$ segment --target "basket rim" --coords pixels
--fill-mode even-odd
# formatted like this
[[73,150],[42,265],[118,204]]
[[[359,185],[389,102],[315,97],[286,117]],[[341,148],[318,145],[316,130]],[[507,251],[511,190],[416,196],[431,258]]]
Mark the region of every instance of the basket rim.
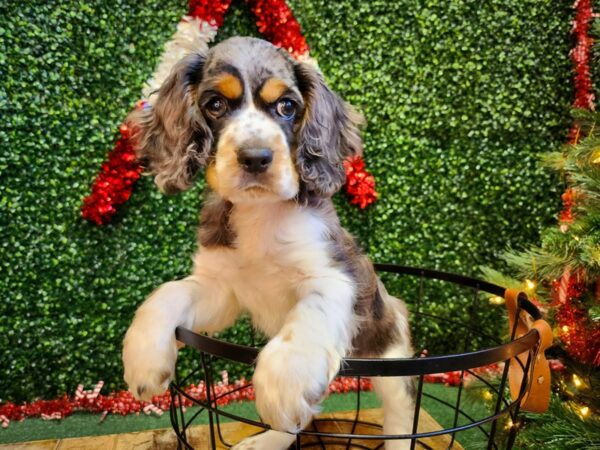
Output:
[[[398,358],[346,358],[342,360],[339,376],[363,376],[367,377],[384,376],[412,376],[471,369],[505,361],[535,348],[541,342],[537,329],[531,329],[528,333],[509,342],[475,351],[426,357]],[[235,344],[196,333],[183,327],[176,327],[176,339],[190,347],[205,353],[232,361],[254,366],[260,350],[254,347]],[[375,269],[379,272],[418,276],[445,281],[470,287],[496,295],[504,297],[506,289],[491,283],[473,278],[446,272],[415,267],[390,264],[375,264]],[[538,307],[531,303],[524,292],[518,295],[519,309],[525,310],[535,321],[542,317]]]

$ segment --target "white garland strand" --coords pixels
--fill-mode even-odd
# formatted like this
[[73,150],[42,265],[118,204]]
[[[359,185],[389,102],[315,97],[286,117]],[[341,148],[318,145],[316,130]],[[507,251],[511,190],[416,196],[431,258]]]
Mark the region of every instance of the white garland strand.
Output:
[[177,30],[171,39],[166,43],[158,65],[152,76],[146,83],[142,92],[143,98],[148,100],[151,105],[156,98],[155,92],[161,85],[170,73],[175,64],[188,54],[195,52],[200,52],[205,53],[208,49],[208,44],[213,41],[216,35],[218,28],[203,20],[190,16],[183,16],[177,27]]

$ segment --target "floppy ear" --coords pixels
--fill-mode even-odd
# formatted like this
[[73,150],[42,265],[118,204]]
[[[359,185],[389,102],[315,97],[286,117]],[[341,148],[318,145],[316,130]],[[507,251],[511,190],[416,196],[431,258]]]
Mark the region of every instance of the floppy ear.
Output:
[[363,116],[328,88],[321,73],[308,63],[298,63],[295,67],[296,78],[306,104],[304,115],[301,121],[298,136],[297,162],[303,185],[304,194],[330,197],[341,188],[345,181],[343,162],[349,156],[362,154],[363,146],[359,128],[364,122]]
[[191,54],[178,63],[161,86],[153,106],[133,111],[127,119],[132,123],[133,137],[138,158],[149,172],[155,175],[155,182],[164,193],[171,194],[185,190],[191,186],[198,169],[206,164],[212,148],[212,133],[196,104],[195,91],[201,79],[205,56],[198,54]]

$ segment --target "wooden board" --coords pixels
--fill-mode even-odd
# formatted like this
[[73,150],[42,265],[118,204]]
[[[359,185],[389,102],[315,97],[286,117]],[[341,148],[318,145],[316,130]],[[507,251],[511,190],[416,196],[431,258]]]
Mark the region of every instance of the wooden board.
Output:
[[[150,431],[122,434],[53,440],[48,440],[2,445],[0,445],[0,450],[174,450],[178,447],[176,437],[172,429],[160,429]],[[222,424],[221,428],[224,440],[230,444],[236,444],[244,438],[262,431],[255,427],[235,422]],[[188,433],[189,443],[197,450],[208,450],[210,446],[210,433],[208,425],[200,425],[189,428]],[[351,422],[337,421],[317,421],[314,425],[320,431],[326,432],[349,433],[351,429]],[[426,412],[422,409],[419,420],[419,432],[433,431],[441,429],[440,425]],[[421,440],[430,448],[436,450],[447,449],[451,441],[450,436],[444,435]],[[382,409],[371,409],[361,411],[360,420],[366,422],[377,424],[382,423]],[[329,419],[333,418],[353,420],[356,413],[351,411],[320,415],[319,419]],[[361,440],[355,439],[351,443],[364,446],[359,448],[375,448],[383,442],[379,440]],[[360,425],[355,430],[355,434],[379,434],[380,430],[374,426]],[[341,440],[327,445],[328,450],[346,450],[347,440]],[[303,444],[316,443],[316,437],[303,437]],[[451,448],[455,450],[463,450],[456,440]],[[218,450],[226,450],[227,446],[218,441],[217,446]],[[416,448],[424,448],[418,444]]]

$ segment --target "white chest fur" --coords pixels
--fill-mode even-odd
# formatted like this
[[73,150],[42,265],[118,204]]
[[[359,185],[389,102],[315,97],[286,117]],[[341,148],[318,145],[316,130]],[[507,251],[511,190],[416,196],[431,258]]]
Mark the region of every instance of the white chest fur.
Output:
[[195,257],[194,274],[211,278],[219,283],[224,294],[234,297],[241,307],[250,313],[255,324],[270,337],[278,333],[287,315],[299,299],[298,289],[306,279],[317,277],[327,267],[331,265],[327,244],[327,226],[315,212],[292,203],[235,206],[230,217],[230,225],[236,237],[233,247],[200,248]]

